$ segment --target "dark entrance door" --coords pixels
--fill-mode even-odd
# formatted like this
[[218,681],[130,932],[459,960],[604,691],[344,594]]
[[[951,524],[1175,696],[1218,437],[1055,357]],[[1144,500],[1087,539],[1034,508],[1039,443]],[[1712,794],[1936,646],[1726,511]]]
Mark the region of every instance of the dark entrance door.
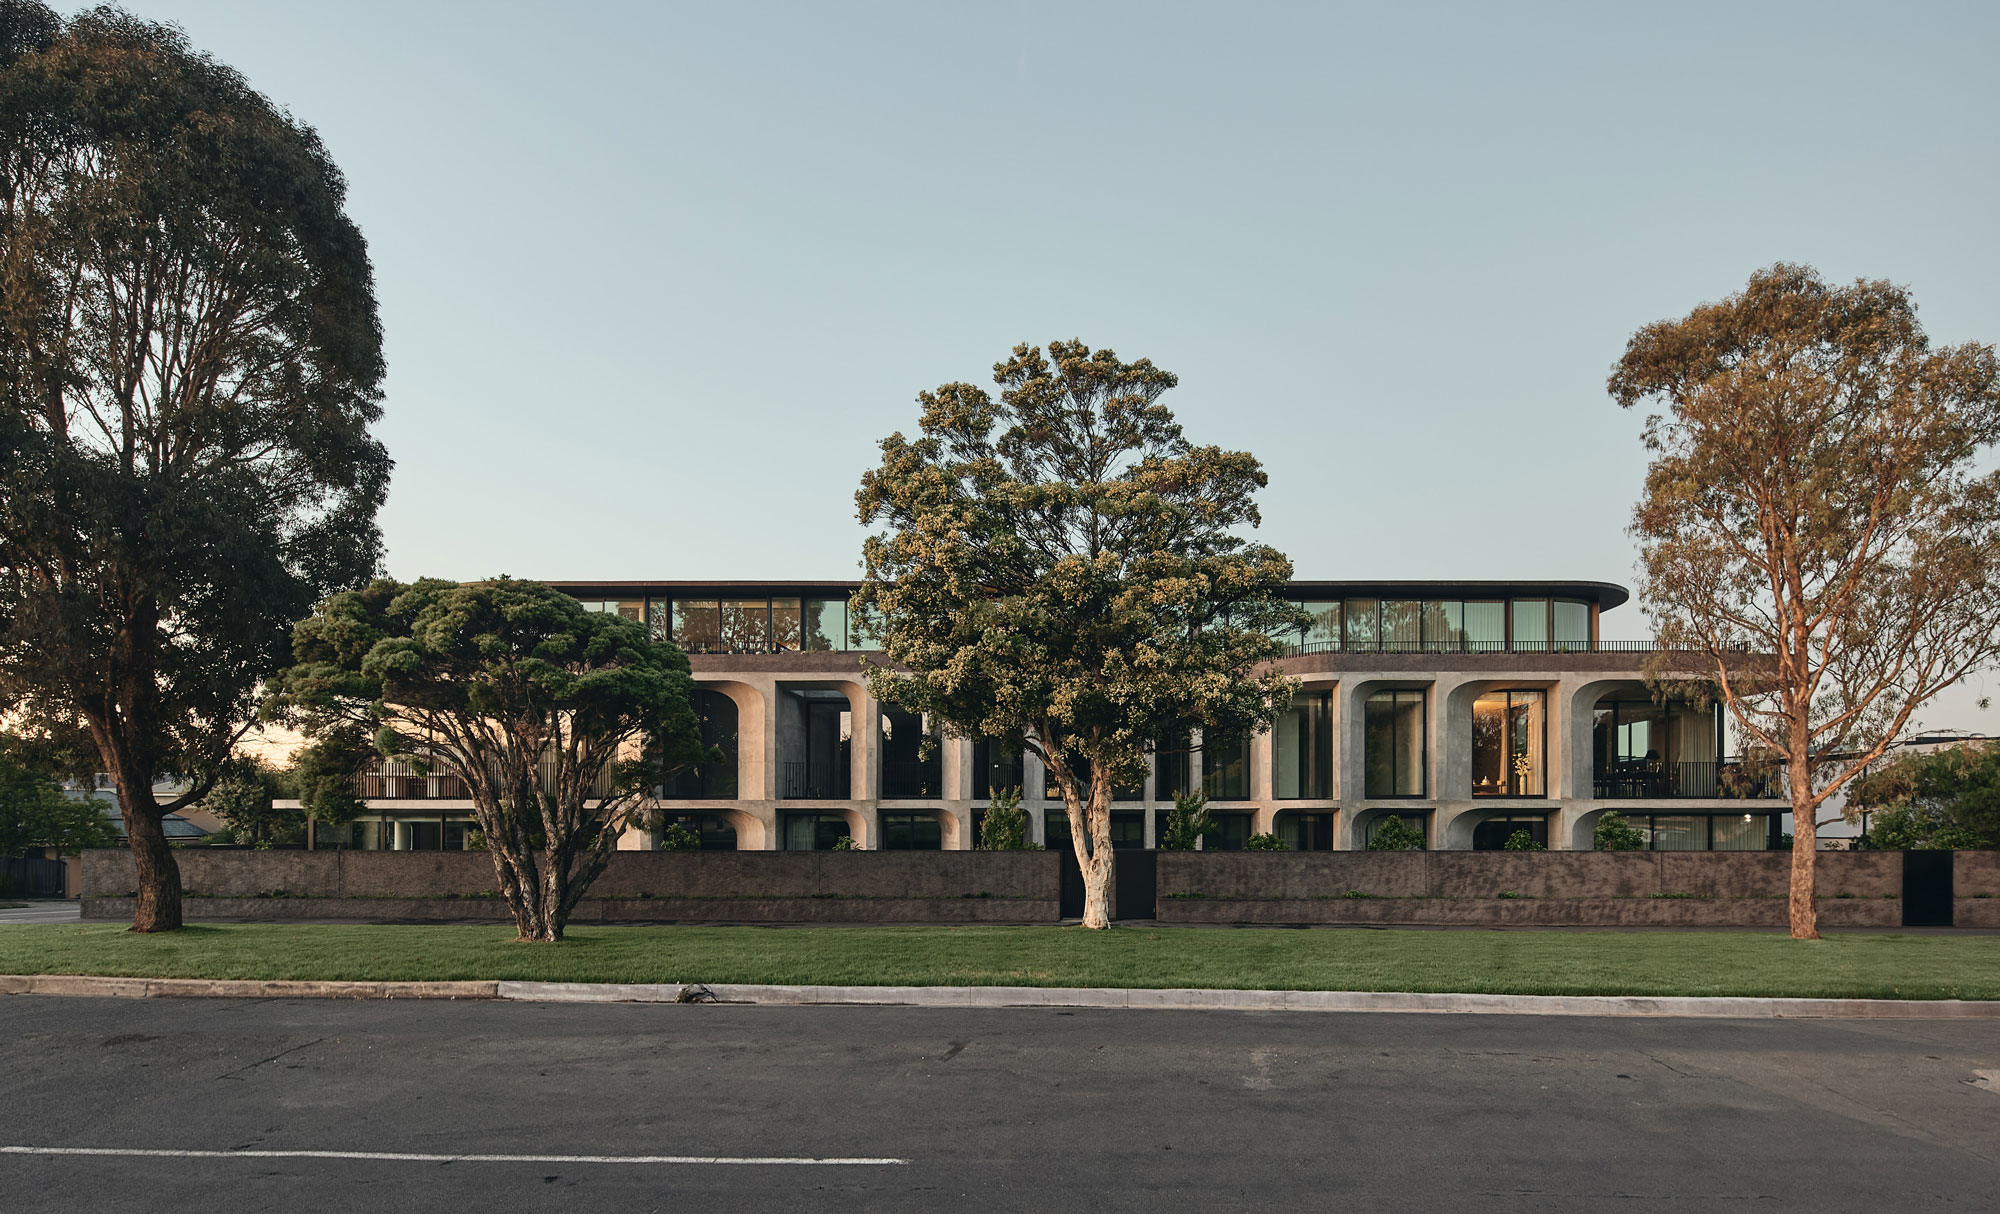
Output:
[[1949,927],[1954,925],[1953,890],[1954,873],[1953,852],[1949,850],[1903,851],[1903,886],[1902,895],[1903,925],[1911,927]]
[[1123,850],[1114,852],[1115,881],[1114,898],[1114,919],[1157,919],[1156,904],[1157,852],[1150,850]]

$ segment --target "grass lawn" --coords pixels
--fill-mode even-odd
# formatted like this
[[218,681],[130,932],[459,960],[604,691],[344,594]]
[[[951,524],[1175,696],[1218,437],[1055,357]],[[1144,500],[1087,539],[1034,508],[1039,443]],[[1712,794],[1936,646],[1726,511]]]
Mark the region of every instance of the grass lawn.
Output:
[[1779,934],[1676,932],[1593,932],[1120,928],[1098,934],[1073,927],[895,927],[795,928],[656,926],[577,927],[558,946],[516,943],[511,927],[211,924],[162,935],[133,935],[117,924],[0,926],[0,973],[268,979],[438,980],[514,979],[558,981],[1249,988],[1435,992],[2000,999],[2000,936],[1847,935],[1800,943]]

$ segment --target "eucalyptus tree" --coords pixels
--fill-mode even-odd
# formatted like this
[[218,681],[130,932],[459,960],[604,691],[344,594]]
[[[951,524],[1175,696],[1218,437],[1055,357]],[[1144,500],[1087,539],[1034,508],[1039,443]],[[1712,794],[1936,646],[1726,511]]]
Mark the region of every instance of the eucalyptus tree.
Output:
[[1829,796],[1868,770],[1934,695],[2000,655],[2000,472],[1987,471],[2000,428],[2000,368],[1991,345],[1931,346],[1906,290],[1881,280],[1829,285],[1809,267],[1780,264],[1754,274],[1743,292],[1638,330],[1608,380],[1620,406],[1652,405],[1643,436],[1653,457],[1632,527],[1642,546],[1643,598],[1660,640],[1681,651],[1655,661],[1657,682],[1697,679],[1716,688],[1742,738],[1784,764],[1794,822],[1789,904],[1792,935],[1816,938],[1814,862],[1819,811]]
[[644,624],[589,610],[572,597],[544,584],[503,578],[465,585],[435,579],[403,585],[387,579],[330,597],[294,631],[295,664],[275,678],[269,711],[327,749],[369,741],[375,751],[458,777],[466,786],[495,869],[498,892],[511,909],[522,940],[558,941],[579,898],[605,867],[622,831],[650,811],[650,793],[668,771],[713,755],[701,749],[687,657],[671,643],[651,640]]
[[25,728],[87,741],[114,782],[139,876],[134,931],[172,930],[181,924],[179,873],[160,823],[166,814],[202,798],[253,717],[259,681],[286,660],[290,626],[328,592],[363,582],[379,562],[378,513],[392,465],[369,428],[379,417],[383,359],[372,273],[362,235],[345,212],[345,182],[315,133],[253,90],[238,73],[192,48],[179,30],[100,7],[66,21],[32,0],[0,0],[0,475],[0,690]]
[[1146,359],[1130,363],[1074,340],[1039,349],[1021,345],[993,370],[999,398],[972,384],[950,383],[921,394],[920,437],[889,436],[856,497],[861,521],[882,528],[864,542],[865,581],[852,602],[857,614],[880,629],[887,664],[872,665],[868,677],[876,697],[923,714],[955,736],[999,739],[1036,754],[1061,794],[1086,889],[1085,927],[1108,926],[1114,881],[1109,815],[1114,786],[1137,782],[1156,743],[1200,728],[1211,740],[1265,730],[1289,702],[1294,684],[1273,667],[1282,635],[1306,621],[1282,596],[1292,568],[1282,553],[1243,537],[1260,522],[1253,496],[1268,478],[1252,455],[1190,444],[1160,397],[1178,381]]

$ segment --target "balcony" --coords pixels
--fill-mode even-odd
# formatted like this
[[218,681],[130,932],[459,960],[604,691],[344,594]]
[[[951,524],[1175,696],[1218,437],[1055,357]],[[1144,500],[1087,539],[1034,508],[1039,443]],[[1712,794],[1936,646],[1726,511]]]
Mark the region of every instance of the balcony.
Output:
[[1415,641],[1382,639],[1339,641],[1280,641],[1284,656],[1342,653],[1399,654],[1560,653],[1618,653],[1647,654],[1659,652],[1701,652],[1693,647],[1671,645],[1652,640],[1521,640],[1513,642],[1454,639]]
[[[355,791],[363,800],[470,800],[470,794],[465,782],[457,776],[436,770],[420,775],[408,760],[386,760],[354,776]],[[597,798],[610,796],[613,784],[613,773],[608,766],[592,784],[586,796]],[[545,780],[554,778],[554,759],[544,759],[542,775]]]
[[936,761],[886,761],[882,763],[882,798],[889,799],[933,798],[942,796],[941,764]]
[[1766,799],[1784,796],[1782,773],[1776,769],[1755,770],[1737,761],[1701,761],[1631,765],[1608,771],[1600,766],[1593,774],[1594,798],[1609,800],[1701,799]]
[[821,799],[844,800],[851,797],[851,784],[847,765],[843,762],[836,767],[800,762],[787,762],[782,764],[780,797],[784,799]]

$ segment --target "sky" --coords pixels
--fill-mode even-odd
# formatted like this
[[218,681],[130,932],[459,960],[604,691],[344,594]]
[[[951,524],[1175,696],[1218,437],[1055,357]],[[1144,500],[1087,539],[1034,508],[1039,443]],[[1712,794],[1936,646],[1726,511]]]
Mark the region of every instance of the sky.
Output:
[[[1908,286],[1934,342],[2000,341],[1998,4],[1364,5],[1143,4],[797,5],[313,3],[135,0],[132,11],[171,23],[320,133],[343,172],[375,265],[389,364],[382,436],[397,464],[383,523],[394,576],[776,580],[859,576],[853,493],[884,435],[916,429],[916,393],[949,381],[984,383],[1016,343],[1075,338],[1177,373],[1169,403],[1193,440],[1252,451],[1268,470],[1261,537],[1291,555],[1300,578],[1568,578],[1633,583],[1636,549],[1625,528],[1646,466],[1637,417],[1608,400],[1604,379],[1634,329],[1738,290],[1754,269],[1782,260]],[[1925,723],[2000,733],[1981,684],[1947,693]],[[1650,634],[1637,604],[1605,615],[1606,638]]]

